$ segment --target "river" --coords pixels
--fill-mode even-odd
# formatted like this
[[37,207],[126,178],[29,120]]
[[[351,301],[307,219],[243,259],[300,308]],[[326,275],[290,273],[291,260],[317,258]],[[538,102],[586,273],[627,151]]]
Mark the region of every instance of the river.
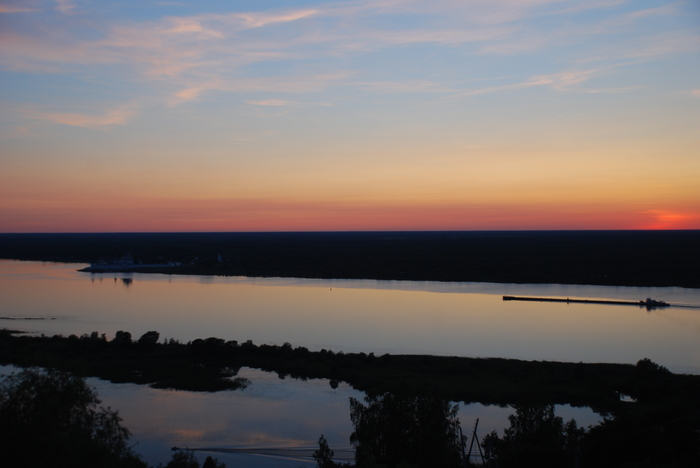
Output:
[[[634,363],[645,357],[676,372],[700,374],[700,289],[465,283],[184,276],[145,274],[89,274],[76,271],[85,265],[0,260],[0,326],[41,334],[82,334],[97,331],[112,338],[117,330],[127,330],[136,338],[150,329],[158,331],[161,337],[185,341],[213,336],[229,340],[276,344],[287,342],[313,350],[328,349],[347,352],[448,355],[566,361]],[[312,448],[322,433],[334,449],[348,448],[351,429],[348,397],[362,398],[362,394],[342,383],[336,390],[323,380],[296,381],[245,368],[239,373],[253,383],[243,391],[207,394],[158,390],[90,379],[106,405],[118,410],[138,443],[136,449],[151,464],[168,460],[170,446],[209,447],[277,447]],[[592,299],[639,300],[649,297],[673,304],[670,308],[650,310],[633,306],[523,302],[503,302],[502,295],[549,296]],[[476,418],[480,419],[479,435],[506,427],[511,409],[470,404],[459,409],[464,431],[470,433]],[[230,466],[273,467],[310,466],[308,462],[287,458],[239,454],[218,456]],[[587,408],[557,407],[557,414],[567,419],[573,417],[582,425],[593,424],[601,418]]]

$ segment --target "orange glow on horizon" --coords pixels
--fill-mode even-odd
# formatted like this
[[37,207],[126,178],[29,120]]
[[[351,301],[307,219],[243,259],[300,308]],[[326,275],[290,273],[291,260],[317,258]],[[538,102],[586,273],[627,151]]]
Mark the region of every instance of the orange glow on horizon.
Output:
[[700,226],[700,213],[684,213],[655,210],[650,210],[643,213],[654,218],[652,221],[642,225],[639,229],[646,230],[673,230],[696,229]]
[[193,232],[216,231],[359,231],[504,230],[619,230],[700,229],[700,213],[685,209],[647,210],[631,209],[623,204],[617,206],[592,203],[540,203],[423,203],[368,201],[353,202],[259,199],[237,200],[217,199],[213,200],[139,199],[125,197],[107,202],[89,201],[77,204],[75,200],[31,202],[11,208],[0,206],[0,232]]

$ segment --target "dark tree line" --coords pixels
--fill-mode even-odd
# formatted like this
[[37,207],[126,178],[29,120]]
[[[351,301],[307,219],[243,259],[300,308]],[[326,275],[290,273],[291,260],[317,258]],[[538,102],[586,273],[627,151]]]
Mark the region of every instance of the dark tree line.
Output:
[[[4,466],[15,468],[94,468],[149,468],[129,444],[130,432],[124,427],[117,411],[102,407],[96,391],[87,384],[85,380],[65,372],[54,370],[27,369],[17,373],[13,373],[0,382],[0,456]],[[201,468],[198,460],[189,452],[176,452],[165,468]],[[219,461],[208,456],[202,468],[226,468]]]
[[[350,413],[354,428],[350,441],[356,450],[355,466],[359,468],[415,468],[484,466],[491,468],[565,468],[670,467],[695,468],[700,466],[700,434],[692,427],[690,415],[648,412],[644,417],[634,412],[606,418],[601,424],[581,429],[573,418],[567,422],[555,415],[554,405],[517,405],[502,436],[495,431],[479,440],[483,456],[469,458],[464,452],[468,441],[462,434],[456,406],[438,398],[402,397],[386,394],[365,398],[365,405],[354,399],[350,400]],[[333,461],[333,452],[323,436],[319,439],[319,448],[314,455],[318,468],[336,468],[346,466]]]
[[207,233],[94,233],[72,234],[0,234],[0,258],[71,262],[95,262],[102,258],[118,258],[128,253],[145,264],[160,263],[171,260],[181,263],[180,267],[157,270],[164,273],[205,274],[281,277],[385,279],[393,280],[498,282],[700,287],[700,231],[603,231],[407,232]]

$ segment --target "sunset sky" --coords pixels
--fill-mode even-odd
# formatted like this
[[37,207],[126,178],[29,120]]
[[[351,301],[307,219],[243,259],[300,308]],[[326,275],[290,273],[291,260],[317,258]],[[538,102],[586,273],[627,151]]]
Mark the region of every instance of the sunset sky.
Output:
[[550,0],[151,1],[147,0],[0,0],[0,232],[407,230],[618,229],[700,229],[700,1]]

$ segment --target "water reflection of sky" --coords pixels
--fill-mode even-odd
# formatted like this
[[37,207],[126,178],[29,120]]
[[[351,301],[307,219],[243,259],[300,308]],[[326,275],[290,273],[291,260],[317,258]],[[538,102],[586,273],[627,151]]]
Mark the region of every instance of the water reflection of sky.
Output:
[[[76,272],[77,265],[6,261],[0,262],[0,326],[42,333],[83,334],[96,330],[111,337],[118,330],[129,330],[136,337],[149,330],[158,330],[163,338],[176,338],[183,341],[212,336],[243,341],[323,348],[349,352],[412,353],[596,362],[634,362],[646,356],[674,370],[700,373],[700,351],[696,343],[700,334],[700,312],[689,308],[648,311],[642,308],[577,304],[527,303],[504,303],[503,294],[640,300],[649,297],[685,304],[700,304],[700,291],[677,288],[640,288],[472,283],[423,283],[419,282],[233,278],[126,274],[93,275]],[[134,436],[137,448],[152,465],[169,459],[171,446],[258,447],[313,447],[322,433],[333,448],[348,448],[351,429],[348,397],[362,398],[362,394],[343,384],[334,391],[325,380],[296,381],[245,368],[240,373],[254,382],[247,390],[212,394],[168,391],[89,379],[99,392],[104,404],[118,410]],[[462,404],[459,415],[465,433],[469,436],[478,417],[480,435],[507,427],[512,408]],[[242,454],[216,454],[230,466],[281,467],[314,466],[303,461]],[[588,408],[557,407],[557,414],[567,420],[573,417],[585,427],[600,419]]]
[[[309,448],[304,452],[309,454],[317,448],[317,440],[323,433],[332,449],[350,449],[349,437],[353,429],[350,419],[349,397],[362,400],[365,395],[342,383],[334,390],[326,379],[297,380],[289,378],[282,380],[274,374],[244,367],[237,376],[249,378],[252,384],[244,390],[213,393],[200,393],[155,389],[134,384],[114,384],[94,378],[88,379],[89,384],[97,390],[103,405],[118,411],[125,425],[132,433],[131,443],[136,444],[134,448],[151,466],[166,461],[172,456],[171,446],[195,448],[211,447],[218,448]],[[514,412],[513,408],[476,404],[460,405],[459,418],[465,435],[471,438],[477,418],[479,422],[477,434],[480,439],[493,430],[503,433],[503,429],[509,425],[508,416]],[[195,452],[202,460],[208,455],[216,456],[230,467],[281,468],[314,467],[313,461],[246,454],[229,454],[214,452]],[[576,408],[565,405],[556,407],[556,414],[567,421],[573,417],[583,427],[595,424],[602,419],[588,408]],[[0,375],[17,370],[11,366],[0,366]]]
[[[114,385],[91,378],[90,383],[96,386],[105,404],[119,409],[126,426],[130,428],[139,442],[138,450],[154,462],[170,457],[170,447],[217,447],[222,448],[313,447],[322,433],[331,445],[338,448],[349,448],[349,435],[352,429],[349,417],[349,396],[361,398],[362,394],[341,383],[337,389],[332,389],[327,380],[300,381],[291,379],[280,380],[276,375],[250,369],[242,369],[239,375],[251,379],[251,385],[243,391],[211,393],[200,393],[160,390],[129,384]],[[299,460],[270,459],[261,456],[216,454],[222,461],[231,460],[230,466],[288,466],[299,466]]]
[[[326,280],[201,277],[137,274],[113,274],[93,275],[76,272],[77,265],[0,261],[0,326],[25,329],[39,333],[81,334],[96,331],[112,336],[118,330],[128,330],[136,337],[150,330],[157,330],[164,337],[185,341],[213,336],[231,340],[278,344],[286,342],[316,350],[324,348],[348,352],[407,353],[594,362],[635,362],[645,357],[679,372],[700,373],[700,310],[680,308],[647,311],[641,307],[579,304],[502,302],[503,294],[639,300],[650,296],[673,303],[700,304],[700,290],[679,288],[645,288],[551,285],[534,285],[347,280]],[[21,320],[40,317],[48,320]]]

